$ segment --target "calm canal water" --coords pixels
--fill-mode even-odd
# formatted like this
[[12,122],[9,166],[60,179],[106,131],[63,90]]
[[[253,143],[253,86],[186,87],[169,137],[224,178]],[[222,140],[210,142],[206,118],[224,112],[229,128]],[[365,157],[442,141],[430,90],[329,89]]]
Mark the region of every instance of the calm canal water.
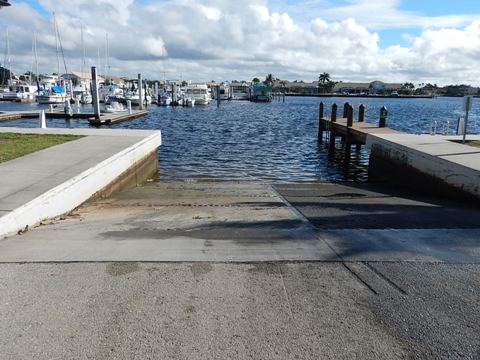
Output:
[[[368,153],[365,149],[357,153],[352,150],[352,160],[348,165],[344,163],[340,152],[331,158],[325,148],[317,145],[318,105],[321,99],[304,97],[288,97],[285,102],[260,103],[240,102],[225,102],[217,109],[215,103],[207,107],[183,108],[164,108],[152,105],[148,116],[112,126],[110,128],[162,129],[163,144],[159,150],[160,166],[160,178],[165,179],[179,179],[206,178],[279,181],[345,180],[362,181],[367,180]],[[362,103],[366,106],[366,120],[377,123],[380,108],[384,105],[389,109],[388,127],[410,133],[429,133],[432,120],[437,120],[439,131],[443,131],[444,123],[450,121],[450,133],[453,134],[458,116],[462,115],[462,98],[410,99],[397,99],[323,98],[328,110],[334,102],[341,106],[347,100],[356,108]],[[469,125],[470,133],[480,133],[480,99],[475,99]],[[73,120],[69,122],[59,119],[46,121],[48,127],[90,127],[85,120]],[[40,105],[7,103],[3,102],[0,106],[0,110],[38,109]],[[0,123],[0,126],[36,127],[39,121],[27,119]]]

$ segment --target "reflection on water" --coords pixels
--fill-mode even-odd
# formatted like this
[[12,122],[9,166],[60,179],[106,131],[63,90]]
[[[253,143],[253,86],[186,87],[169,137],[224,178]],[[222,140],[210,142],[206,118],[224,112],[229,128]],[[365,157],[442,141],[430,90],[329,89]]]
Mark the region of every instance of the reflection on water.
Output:
[[[218,110],[213,104],[208,107],[182,108],[163,108],[151,105],[149,115],[132,121],[110,126],[114,128],[161,129],[163,136],[163,144],[159,150],[160,166],[160,175],[162,179],[208,178],[277,181],[354,180],[367,180],[368,151],[364,149],[357,153],[353,146],[351,159],[347,165],[340,150],[331,156],[323,145],[317,145],[318,108],[319,98],[287,98],[286,103],[276,102],[267,104],[244,102],[223,102]],[[377,122],[379,108],[385,104],[389,109],[388,126],[410,133],[428,132],[431,121],[435,118],[440,126],[449,119],[452,132],[455,125],[455,119],[461,114],[462,99],[439,98],[435,99],[353,99],[324,98],[327,110],[335,102],[340,105],[347,100],[358,109],[359,103],[365,103],[367,121]],[[90,127],[85,120],[73,120],[69,122],[59,119],[48,120],[47,125],[53,127]],[[34,119],[1,123],[1,126],[13,126],[36,127],[38,122]],[[474,110],[471,116],[471,130],[479,133],[478,117],[479,105],[474,101]],[[0,103],[0,109],[39,108],[36,104],[22,104]],[[342,150],[339,142],[337,148]]]

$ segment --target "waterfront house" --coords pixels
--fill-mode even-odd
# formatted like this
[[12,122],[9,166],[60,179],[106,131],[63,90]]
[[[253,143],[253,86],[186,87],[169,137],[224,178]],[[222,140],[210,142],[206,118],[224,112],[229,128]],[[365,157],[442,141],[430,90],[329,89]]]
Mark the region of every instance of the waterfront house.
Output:
[[[83,83],[87,83],[91,81],[91,73],[89,72],[83,72],[73,71],[73,72],[66,74],[61,75],[61,78],[68,81],[68,80],[72,80],[73,85],[77,85]],[[105,81],[104,77],[98,76],[97,77],[97,78],[100,83]]]
[[365,95],[370,93],[370,83],[365,83],[343,82],[338,82],[335,86],[333,90],[334,93],[341,94],[349,95],[352,94]]
[[232,100],[248,100],[250,97],[250,84],[246,82],[233,82],[230,84],[230,88],[231,96]]
[[251,93],[252,95],[251,100],[255,102],[268,102],[272,101],[272,87],[270,86],[265,85],[261,84],[253,84],[252,87]]
[[397,93],[403,89],[403,84],[399,83],[386,83],[379,81],[374,81],[370,83],[369,88],[370,94],[387,95],[391,95],[395,93]]

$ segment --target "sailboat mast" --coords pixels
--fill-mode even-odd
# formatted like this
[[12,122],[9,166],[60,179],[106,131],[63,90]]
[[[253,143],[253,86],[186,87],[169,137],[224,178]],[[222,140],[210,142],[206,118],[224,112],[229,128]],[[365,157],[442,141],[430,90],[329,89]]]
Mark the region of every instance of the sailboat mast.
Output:
[[34,42],[35,32],[33,32],[32,35],[32,40],[31,55],[31,59],[30,74],[29,73],[30,80],[30,84],[32,81],[33,70],[34,58]]
[[39,79],[39,69],[38,62],[37,45],[37,39],[36,32],[34,32],[34,54],[36,69],[36,73],[37,82]]
[[9,51],[8,48],[9,44],[8,35],[8,28],[6,31],[5,43],[5,47],[4,60],[2,69],[1,80],[0,84],[3,85],[7,77],[6,74],[7,68],[7,64],[9,61],[8,55]]
[[[60,50],[62,57],[65,73],[66,74],[68,74],[68,71],[64,54],[61,38],[59,31],[58,25],[56,24],[57,33]],[[55,23],[56,23],[56,19],[54,18],[55,19]]]
[[109,55],[109,40],[108,33],[106,33],[106,57],[105,72],[106,80],[108,80],[110,73]]
[[85,51],[84,38],[83,25],[81,25],[81,36],[82,54],[81,71],[82,77],[83,75],[84,67],[85,63],[85,59],[86,55]]
[[98,47],[97,50],[98,51],[97,56],[97,66],[99,70],[100,73],[101,69],[100,54],[100,47]]
[[7,29],[7,55],[9,70],[9,79],[11,83],[12,77],[12,72],[11,59],[10,50],[9,37],[9,33]]
[[54,11],[53,13],[53,23],[54,27],[55,43],[56,50],[57,68],[57,76],[61,75],[60,74],[60,66],[59,49],[59,43],[57,33],[58,35],[57,29],[57,25]]

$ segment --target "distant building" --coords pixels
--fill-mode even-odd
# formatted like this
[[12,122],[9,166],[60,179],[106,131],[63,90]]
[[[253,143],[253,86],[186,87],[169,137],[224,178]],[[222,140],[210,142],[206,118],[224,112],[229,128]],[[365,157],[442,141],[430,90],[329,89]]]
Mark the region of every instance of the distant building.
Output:
[[250,94],[251,90],[250,87],[251,83],[243,82],[231,82],[230,85],[231,98],[234,100],[247,100],[250,98]]
[[338,82],[335,86],[333,90],[334,93],[343,94],[369,94],[370,92],[370,83],[364,83],[342,82]]
[[253,84],[251,92],[252,96],[252,101],[257,102],[268,102],[272,101],[272,87],[266,85],[260,84]]
[[[66,74],[61,75],[61,79],[62,78],[66,80],[71,80],[74,85],[78,84],[85,81],[91,81],[91,73],[89,72],[81,72],[73,71],[73,72]],[[101,76],[97,76],[98,81],[100,82],[104,82],[106,80]]]
[[318,82],[316,81],[308,83],[304,82],[290,82],[286,87],[288,90],[288,92],[303,94],[317,94],[319,93]]

